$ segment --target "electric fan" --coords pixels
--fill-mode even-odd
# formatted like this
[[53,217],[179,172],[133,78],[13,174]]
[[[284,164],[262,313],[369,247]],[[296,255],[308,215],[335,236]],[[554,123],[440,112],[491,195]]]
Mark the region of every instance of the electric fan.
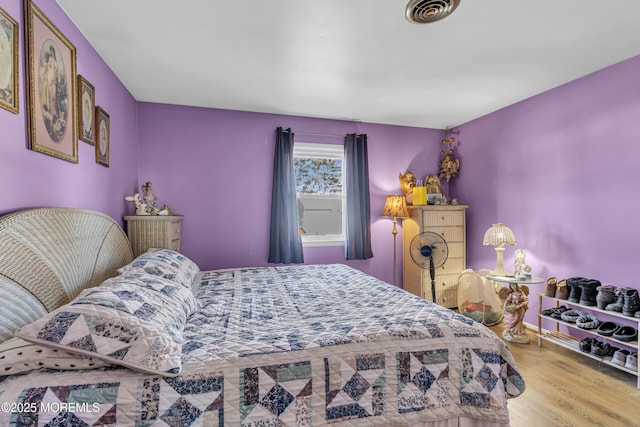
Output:
[[446,262],[448,255],[448,247],[446,242],[442,236],[434,232],[422,232],[414,237],[410,244],[409,252],[414,262],[423,269],[429,269],[431,282],[432,300],[436,302],[435,283],[435,269],[441,266]]

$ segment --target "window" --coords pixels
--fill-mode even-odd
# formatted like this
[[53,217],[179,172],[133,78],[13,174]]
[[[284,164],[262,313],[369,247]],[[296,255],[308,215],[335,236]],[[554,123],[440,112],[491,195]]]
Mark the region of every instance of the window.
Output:
[[319,144],[296,142],[294,146],[294,159],[296,179],[298,209],[303,246],[336,246],[344,244],[344,224],[343,220],[344,204],[344,149],[343,145],[325,144]]

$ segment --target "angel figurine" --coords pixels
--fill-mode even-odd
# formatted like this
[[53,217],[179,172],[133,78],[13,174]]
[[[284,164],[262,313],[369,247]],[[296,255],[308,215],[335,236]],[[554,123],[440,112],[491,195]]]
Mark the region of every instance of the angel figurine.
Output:
[[529,343],[529,336],[523,323],[525,314],[528,308],[528,299],[529,289],[527,286],[516,283],[509,283],[508,287],[504,287],[499,292],[500,299],[504,301],[504,329],[502,333],[503,338],[507,341],[517,343]]

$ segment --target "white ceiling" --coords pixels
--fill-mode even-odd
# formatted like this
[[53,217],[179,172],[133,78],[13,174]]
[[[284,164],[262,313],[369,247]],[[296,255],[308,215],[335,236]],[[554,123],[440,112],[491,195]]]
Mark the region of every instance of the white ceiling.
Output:
[[640,54],[640,0],[464,0],[450,17],[432,24],[411,24],[404,18],[405,0],[56,0],[137,100],[152,102],[434,128],[453,127],[628,58]]

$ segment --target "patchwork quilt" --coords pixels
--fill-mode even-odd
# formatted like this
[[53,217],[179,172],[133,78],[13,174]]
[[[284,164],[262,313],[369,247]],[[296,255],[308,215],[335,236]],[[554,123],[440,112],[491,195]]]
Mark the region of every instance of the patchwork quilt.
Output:
[[191,286],[199,307],[187,320],[182,333],[182,368],[178,376],[155,375],[112,365],[83,370],[43,370],[5,377],[0,383],[0,425],[28,426],[241,426],[246,427],[339,425],[343,426],[410,425],[414,423],[463,417],[508,424],[507,399],[520,395],[526,387],[506,343],[481,324],[342,264],[248,268],[200,272]]

